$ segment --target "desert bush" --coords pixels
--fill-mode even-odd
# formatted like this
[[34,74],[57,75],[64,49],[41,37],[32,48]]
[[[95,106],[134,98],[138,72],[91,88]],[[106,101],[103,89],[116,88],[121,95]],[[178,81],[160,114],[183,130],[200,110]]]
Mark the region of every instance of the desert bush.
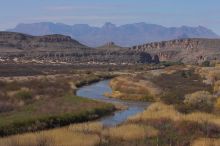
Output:
[[15,81],[7,83],[4,84],[4,86],[5,90],[9,91],[10,90],[17,90],[21,87],[19,87],[19,83]]
[[112,95],[108,95],[111,97],[116,98],[128,99],[135,100],[151,100],[157,98],[161,93],[161,89],[151,82],[147,80],[140,79],[140,77],[136,76],[119,76],[121,77],[117,77],[111,80],[110,85],[113,90]]
[[187,105],[188,105],[196,109],[205,109],[209,110],[212,109],[214,102],[215,99],[213,95],[212,95],[207,91],[197,91],[197,92],[190,94],[185,95],[184,103]]
[[25,100],[31,100],[32,99],[32,95],[30,91],[24,90],[20,90],[22,91],[18,91],[15,96],[20,99]]
[[5,102],[1,102],[0,100],[0,113],[12,111],[14,108],[14,107],[11,103]]
[[87,122],[89,123],[85,123],[72,125],[69,126],[68,130],[75,132],[79,132],[80,134],[80,132],[85,133],[95,133],[100,134],[103,129],[103,125],[100,123],[93,123]]
[[125,124],[127,125],[122,125],[117,127],[111,128],[106,132],[106,135],[112,139],[117,139],[127,141],[139,140],[143,140],[143,139],[148,137],[148,138],[157,136],[159,131],[154,128],[149,126],[145,126],[134,124]]
[[210,61],[205,61],[203,62],[202,62],[201,66],[206,67],[210,67],[211,64]]
[[138,122],[142,121],[142,122],[154,119],[154,120],[165,119],[171,119],[175,121],[180,119],[182,115],[178,112],[177,112],[173,106],[164,104],[165,103],[156,102],[158,103],[155,103],[149,106],[148,109],[141,113],[129,118],[128,121],[134,122]]
[[220,97],[218,98],[217,99],[215,104],[215,108],[219,110],[220,110]]
[[208,76],[212,81],[213,83],[218,80],[220,80],[220,70],[219,69],[215,69],[217,70],[214,70],[210,72],[209,72]]
[[200,138],[192,142],[192,146],[219,146],[220,144],[220,139],[216,139],[206,138]]
[[199,74],[202,78],[206,79],[204,81],[204,83],[210,84],[214,84],[216,81],[220,80],[220,67],[197,67],[195,70],[197,74]]
[[215,82],[214,85],[214,89],[213,89],[216,94],[220,94],[220,80],[219,80]]

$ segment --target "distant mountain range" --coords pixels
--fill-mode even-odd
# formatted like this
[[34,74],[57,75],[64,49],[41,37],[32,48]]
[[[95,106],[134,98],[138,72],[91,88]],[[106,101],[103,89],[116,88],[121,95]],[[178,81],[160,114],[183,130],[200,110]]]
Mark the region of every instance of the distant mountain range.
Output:
[[80,42],[91,47],[95,47],[100,46],[108,42],[114,42],[121,46],[132,46],[149,42],[169,40],[175,39],[190,38],[219,38],[219,36],[211,30],[201,26],[195,27],[184,26],[180,27],[165,27],[160,25],[143,23],[126,24],[126,25],[117,26],[111,23],[106,23],[101,27],[96,27],[90,26],[86,24],[82,24],[68,25],[60,23],[42,22],[41,23],[23,24],[19,24],[14,28],[6,31],[17,32],[33,35],[40,35],[59,34],[66,35],[70,36]]

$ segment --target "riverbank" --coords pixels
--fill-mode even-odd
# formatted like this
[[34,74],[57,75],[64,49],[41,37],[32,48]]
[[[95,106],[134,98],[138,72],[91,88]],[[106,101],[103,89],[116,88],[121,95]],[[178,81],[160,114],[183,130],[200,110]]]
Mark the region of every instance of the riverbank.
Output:
[[[185,146],[196,146],[200,145],[209,146],[218,146],[220,137],[220,129],[219,82],[219,66],[205,68],[207,67],[181,65],[169,67],[159,70],[129,72],[125,72],[114,82],[117,88],[113,88],[113,90],[118,90],[125,94],[140,93],[144,95],[149,92],[139,91],[140,87],[145,90],[149,89],[145,81],[149,81],[162,90],[157,102],[150,105],[143,105],[135,104],[138,102],[143,103],[143,100],[139,101],[135,100],[129,103],[129,100],[122,100],[118,98],[107,98],[103,96],[103,92],[107,92],[111,93],[112,90],[109,86],[108,81],[101,81],[92,85],[84,86],[77,91],[77,95],[81,95],[84,97],[95,99],[96,102],[101,101],[117,103],[119,101],[128,104],[128,108],[122,111],[118,111],[114,114],[100,119],[96,122],[81,123],[59,128],[38,132],[22,134],[7,137],[0,139],[0,146],[15,146],[27,146],[25,145],[38,146],[43,141],[45,146],[58,146],[62,145],[81,146],[134,146],[159,145],[168,146],[172,145]],[[89,79],[84,77],[96,78],[92,72],[86,74],[80,73],[80,75],[75,77],[75,81],[81,79]],[[61,80],[57,80],[56,83],[63,81],[68,82],[72,86],[71,91],[77,88],[73,79],[69,78],[64,79],[62,77]],[[88,103],[84,105],[80,105],[77,109],[84,109]],[[59,107],[63,101],[63,99],[55,105]],[[63,83],[59,88],[62,89],[65,87]],[[84,80],[82,85],[88,84]],[[112,121],[109,126],[107,121]],[[65,107],[70,107],[68,103]],[[58,92],[54,91],[55,96]],[[107,85],[108,90],[105,89]],[[50,84],[45,86],[51,86]]]
[[99,120],[105,127],[113,127],[121,124],[126,121],[129,117],[144,111],[145,108],[149,106],[150,103],[149,102],[139,101],[133,101],[110,98],[109,98],[103,94],[107,92],[110,93],[112,92],[111,86],[110,88],[109,82],[112,80],[104,80],[96,83],[90,84],[92,85],[85,86],[77,90],[77,95],[83,97],[85,97],[89,99],[93,99],[98,101],[102,101],[102,102],[114,104],[117,110],[113,114],[104,117]]
[[96,119],[109,114],[113,112],[115,109],[114,105],[97,101],[91,99],[87,99],[74,95],[77,88],[89,83],[91,83],[111,77],[111,75],[107,73],[91,73],[80,71],[80,73],[42,76],[37,76],[25,77],[25,80],[21,77],[9,78],[5,78],[1,79],[0,84],[1,88],[0,89],[0,96],[2,96],[1,101],[4,104],[0,104],[1,109],[0,112],[0,136],[4,136],[26,132],[35,131],[53,128],[67,125],[73,123],[83,122]]

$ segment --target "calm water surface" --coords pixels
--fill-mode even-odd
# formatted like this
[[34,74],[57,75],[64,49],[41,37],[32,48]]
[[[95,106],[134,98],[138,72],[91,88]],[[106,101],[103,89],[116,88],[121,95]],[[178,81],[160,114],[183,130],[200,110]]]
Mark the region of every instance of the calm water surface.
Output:
[[104,96],[104,93],[111,93],[112,91],[109,85],[109,81],[111,80],[105,80],[86,86],[84,86],[78,89],[76,95],[79,96],[97,100],[106,102],[115,104],[113,103],[124,105],[128,107],[127,109],[121,111],[117,111],[113,114],[109,116],[105,117],[99,120],[103,123],[104,126],[109,126],[107,127],[114,126],[115,126],[122,123],[123,122],[129,117],[137,114],[144,111],[144,109],[150,104],[147,102],[127,101],[126,101],[118,99],[109,98]]

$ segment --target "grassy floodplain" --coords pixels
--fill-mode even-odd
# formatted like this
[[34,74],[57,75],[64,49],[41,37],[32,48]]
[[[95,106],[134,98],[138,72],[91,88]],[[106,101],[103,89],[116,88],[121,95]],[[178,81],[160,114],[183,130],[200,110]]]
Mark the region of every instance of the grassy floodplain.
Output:
[[115,127],[108,128],[97,122],[90,122],[78,124],[74,124],[66,127],[50,130],[32,133],[20,134],[3,138],[0,141],[2,146],[36,146],[40,145],[45,146],[70,146],[136,146],[171,146],[219,146],[220,142],[220,89],[219,91],[220,70],[219,65],[216,64],[211,67],[194,66],[186,65],[173,65],[162,69],[152,70],[145,70],[143,67],[135,70],[117,71],[118,76],[110,81],[110,85],[113,90],[113,94],[106,93],[109,97],[114,98],[127,99],[131,100],[151,101],[153,102],[144,112],[129,118],[127,121]]
[[80,71],[75,73],[69,74],[43,75],[32,76],[6,77],[2,77],[0,80],[0,135],[3,136],[31,131],[35,131],[52,128],[63,126],[71,123],[75,123],[80,122],[96,119],[101,116],[111,113],[114,109],[113,105],[91,100],[80,97],[75,96],[75,92],[77,89],[79,87],[89,83],[95,82],[102,79],[112,77],[108,74],[92,73],[85,71]]

